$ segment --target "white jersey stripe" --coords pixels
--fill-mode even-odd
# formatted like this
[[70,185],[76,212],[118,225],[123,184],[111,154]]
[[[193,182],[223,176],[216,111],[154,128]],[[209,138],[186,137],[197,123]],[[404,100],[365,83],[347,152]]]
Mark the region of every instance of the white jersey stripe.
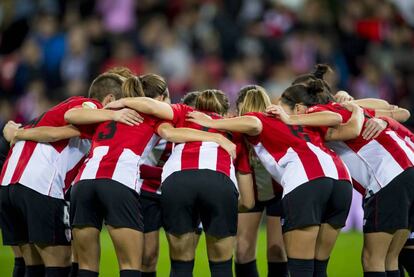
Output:
[[329,142],[328,146],[332,149],[339,155],[341,159],[346,165],[349,170],[352,177],[354,179],[366,189],[368,190],[377,191],[382,188],[381,184],[376,178],[373,170],[365,161],[365,160],[356,153],[343,142],[336,141],[334,142]]
[[218,145],[218,144],[210,142],[202,142],[202,145],[200,146],[199,155],[199,168],[202,169],[208,169],[213,170],[215,171],[217,167]]
[[283,197],[297,187],[309,181],[306,171],[301,161],[299,156],[293,148],[289,148],[286,153],[279,161],[279,165],[284,169],[284,173],[282,179],[280,183],[283,188]]
[[[195,155],[198,154],[198,163],[194,163],[194,167],[196,166],[197,169],[207,169],[220,172],[217,168],[219,145],[213,142],[203,142],[199,148],[200,149],[191,149]],[[161,180],[163,183],[167,177],[176,172],[188,169],[196,169],[191,167],[186,168],[182,169],[182,160],[183,152],[186,151],[185,147],[185,143],[174,146],[171,154],[164,166],[162,173]],[[234,166],[232,162],[230,162],[229,172],[221,172],[228,176],[237,188],[238,188],[236,177],[235,178]]]
[[230,166],[230,178],[233,182],[234,183],[237,190],[239,190],[238,185],[237,179],[236,176],[235,169],[233,163],[231,163]]
[[313,153],[314,152],[320,162],[323,171],[326,176],[334,179],[338,179],[338,171],[334,162],[331,156],[323,151],[318,147],[317,147],[311,143],[306,143]]
[[162,183],[169,176],[175,172],[180,171],[181,171],[181,160],[182,154],[185,144],[179,144],[174,147],[174,148],[170,156],[165,164],[163,168],[161,179]]
[[[34,190],[56,198],[63,198],[63,187],[57,188],[53,190],[53,195],[51,195],[52,189],[51,187],[55,180],[56,181],[55,177],[57,177],[58,165],[60,160],[57,151],[49,144],[37,143],[32,155],[27,164],[25,168],[30,170],[24,170],[22,175],[20,179],[21,184]],[[64,185],[60,182],[56,182],[55,186],[61,184],[59,185]],[[32,179],[38,180],[38,183],[33,182]],[[47,163],[43,162],[45,161],[50,161]]]
[[[153,134],[153,135],[146,146],[143,152],[141,157],[148,157],[153,149],[159,141],[160,137],[155,134]],[[141,158],[138,163],[137,173],[138,173],[136,181],[135,179],[135,184],[133,189],[139,193],[140,193],[141,188],[143,180],[141,179],[140,174],[140,166],[146,162],[148,160],[145,158]]]
[[112,179],[121,183],[125,185],[130,188],[135,190],[136,180],[138,175],[139,161],[141,157],[135,154],[132,150],[128,149],[124,149],[122,153],[119,157],[112,176]]
[[81,175],[80,180],[89,179],[95,179],[96,174],[99,168],[99,165],[103,157],[107,154],[109,150],[109,146],[99,146],[94,149],[92,156],[89,160],[85,161],[86,165]]
[[400,138],[394,131],[388,131],[387,134],[403,149],[407,156],[410,161],[414,164],[414,154],[411,149],[407,146],[405,141]]
[[12,150],[11,149],[12,152],[8,161],[8,162],[4,177],[1,184],[2,186],[6,186],[10,184],[11,181],[18,162],[22,153],[23,148],[25,144],[25,141],[18,141],[14,146]]
[[[283,169],[280,165],[275,159],[266,149],[261,143],[259,143],[253,147],[257,156],[260,160],[264,168],[270,173],[274,180],[280,184],[282,184],[282,178],[284,170]],[[286,187],[286,182],[282,186]]]
[[[379,182],[382,188],[389,184],[394,178],[403,172],[403,169],[389,152],[376,140],[372,140],[358,151],[358,154],[373,168],[375,168],[375,173]],[[374,193],[377,191],[371,191]]]
[[405,137],[405,139],[404,139],[406,143],[412,147],[414,150],[414,143],[409,137]]

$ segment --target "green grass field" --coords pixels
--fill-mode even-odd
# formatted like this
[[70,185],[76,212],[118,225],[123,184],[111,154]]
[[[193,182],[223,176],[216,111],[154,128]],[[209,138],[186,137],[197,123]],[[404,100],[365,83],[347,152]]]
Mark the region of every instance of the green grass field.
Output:
[[[360,254],[362,247],[362,234],[353,232],[341,234],[338,240],[330,260],[329,269],[329,276],[338,277],[351,277],[362,276],[362,269],[360,261]],[[101,272],[100,276],[118,276],[118,268],[116,258],[111,241],[107,232],[103,231],[101,238],[102,247],[101,268]],[[206,257],[204,238],[202,236],[197,252],[194,274],[195,277],[200,277],[209,276],[208,265],[208,261]],[[0,246],[0,277],[11,276],[13,264],[13,258],[11,250],[8,247]],[[161,246],[160,257],[158,265],[158,276],[163,277],[168,276],[169,270],[168,245],[163,233],[161,236]],[[260,276],[266,276],[266,255],[265,251],[266,247],[265,240],[266,239],[264,229],[260,234],[258,249],[258,265],[260,272]]]

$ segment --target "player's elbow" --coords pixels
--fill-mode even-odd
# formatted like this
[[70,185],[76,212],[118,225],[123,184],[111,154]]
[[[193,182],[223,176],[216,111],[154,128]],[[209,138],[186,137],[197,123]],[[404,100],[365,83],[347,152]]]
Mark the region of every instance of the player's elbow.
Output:
[[174,128],[170,126],[167,126],[159,128],[158,133],[160,136],[161,137],[167,141],[173,141],[174,137]]
[[261,133],[262,131],[262,123],[258,118],[254,117],[248,117],[247,126],[246,128],[247,130],[246,134],[251,136],[255,136]]
[[74,119],[73,121],[74,115],[74,111],[72,110],[67,110],[69,111],[65,112],[64,116],[64,120],[69,123],[74,123]]
[[410,112],[406,109],[401,109],[401,110],[397,118],[395,119],[400,122],[404,122],[408,120],[410,117]]

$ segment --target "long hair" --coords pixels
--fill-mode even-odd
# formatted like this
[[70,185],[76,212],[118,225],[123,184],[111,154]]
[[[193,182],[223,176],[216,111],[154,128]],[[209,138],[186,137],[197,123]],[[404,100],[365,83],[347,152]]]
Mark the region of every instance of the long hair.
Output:
[[263,87],[256,85],[249,85],[244,87],[239,91],[236,103],[239,116],[249,112],[264,112],[267,107],[271,105],[271,101],[266,91]]

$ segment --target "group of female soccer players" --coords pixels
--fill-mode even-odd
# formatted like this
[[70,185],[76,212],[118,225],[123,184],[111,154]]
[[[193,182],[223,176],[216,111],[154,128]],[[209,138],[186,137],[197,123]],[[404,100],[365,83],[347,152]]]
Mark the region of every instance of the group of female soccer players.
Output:
[[[313,73],[298,76],[282,94],[277,104],[272,104],[264,88],[254,84],[241,88],[236,103],[239,116],[229,117],[229,101],[222,91],[212,89],[188,93],[180,104],[168,104],[168,86],[161,76],[154,74],[135,76],[126,68],[116,68],[97,77],[90,86],[89,98],[73,97],[59,104],[26,126],[11,122],[4,128],[4,136],[12,145],[0,176],[0,217],[4,244],[13,246],[17,258],[14,276],[21,276],[23,259],[27,276],[98,276],[100,251],[99,235],[104,222],[115,247],[121,276],[155,276],[159,247],[159,231],[162,226],[167,234],[171,264],[170,276],[192,276],[196,249],[201,231],[205,233],[210,272],[213,277],[233,276],[232,258],[235,254],[235,276],[258,276],[256,264],[256,242],[263,213],[266,209],[268,276],[326,276],[329,258],[340,230],[344,226],[350,207],[353,186],[364,195],[364,242],[362,261],[365,276],[400,276],[399,261],[413,275],[414,248],[409,236],[414,223],[414,142],[412,133],[400,124],[410,116],[407,111],[377,99],[354,100],[345,92],[334,93],[323,78],[329,67],[319,64]],[[65,197],[71,201],[69,209]]]

